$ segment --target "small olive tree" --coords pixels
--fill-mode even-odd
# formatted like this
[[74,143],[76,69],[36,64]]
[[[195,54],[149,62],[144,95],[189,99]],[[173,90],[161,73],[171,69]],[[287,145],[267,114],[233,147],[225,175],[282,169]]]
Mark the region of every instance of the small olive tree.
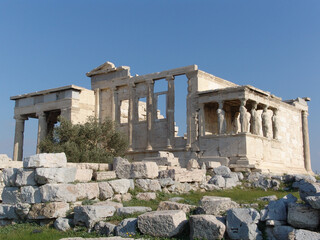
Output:
[[114,156],[123,156],[127,150],[128,144],[127,137],[123,134],[116,130],[114,122],[108,119],[101,123],[96,118],[90,117],[86,123],[82,124],[72,124],[71,121],[61,118],[59,119],[60,124],[56,125],[51,133],[44,140],[40,142],[39,147],[40,151],[44,153],[50,153],[65,152],[66,155],[69,162],[86,162],[107,163],[111,163]]

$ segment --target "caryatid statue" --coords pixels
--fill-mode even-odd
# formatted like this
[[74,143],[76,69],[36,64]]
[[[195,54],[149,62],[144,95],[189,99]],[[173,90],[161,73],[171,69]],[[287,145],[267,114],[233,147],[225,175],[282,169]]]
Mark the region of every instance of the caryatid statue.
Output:
[[251,133],[257,135],[261,135],[261,117],[258,113],[256,109],[257,109],[257,103],[255,102],[252,103],[251,116]]
[[237,134],[241,131],[240,116],[240,112],[236,112],[234,118],[232,125],[233,127],[233,134]]
[[226,132],[226,125],[225,112],[222,108],[223,106],[223,102],[219,102],[219,108],[217,109],[218,123],[218,134],[225,134]]
[[262,124],[263,136],[268,138],[272,138],[272,124],[271,117],[268,111],[268,107],[269,106],[265,105],[263,111],[263,112],[261,116],[262,120]]
[[248,112],[245,106],[246,102],[247,101],[243,99],[242,101],[241,99],[241,103],[239,111],[240,111],[240,120],[241,128],[241,132],[247,132],[249,131],[250,123],[250,116],[252,116]]
[[279,122],[278,109],[274,109],[273,112],[272,120],[273,124],[273,137],[274,139],[278,139],[279,135]]

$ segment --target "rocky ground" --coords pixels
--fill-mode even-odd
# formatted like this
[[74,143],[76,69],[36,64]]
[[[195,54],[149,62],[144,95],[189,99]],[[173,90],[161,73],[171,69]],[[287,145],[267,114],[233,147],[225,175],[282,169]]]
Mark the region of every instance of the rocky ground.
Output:
[[[68,165],[64,154],[41,154],[26,158],[20,168],[4,168],[0,173],[4,185],[0,207],[0,222],[2,226],[23,222],[35,222],[41,225],[51,224],[60,231],[72,231],[84,225],[89,232],[96,232],[106,239],[143,238],[218,239],[320,239],[319,227],[320,185],[314,177],[309,175],[282,175],[262,174],[257,172],[249,173],[234,173],[228,167],[212,164],[200,167],[196,160],[191,160],[186,169],[179,167],[175,158],[168,153],[159,153],[158,159],[149,159],[145,162],[131,163],[121,158],[115,158],[112,172],[108,165],[83,165],[79,168]],[[236,194],[257,191],[255,189],[267,193],[258,199],[248,202],[237,201]],[[281,194],[281,198],[267,194],[272,191]],[[284,194],[293,190],[300,194]],[[189,201],[193,198],[199,197],[199,201]],[[226,198],[228,192],[233,194]],[[156,160],[162,164],[155,164]]]

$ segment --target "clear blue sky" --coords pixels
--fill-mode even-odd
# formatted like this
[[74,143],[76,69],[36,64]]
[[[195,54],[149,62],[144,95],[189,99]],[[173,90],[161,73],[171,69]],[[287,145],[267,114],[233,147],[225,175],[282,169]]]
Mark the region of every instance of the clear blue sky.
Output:
[[[140,75],[193,64],[197,64],[200,69],[241,85],[249,84],[272,93],[284,99],[309,96],[312,100],[309,105],[309,125],[311,145],[312,165],[314,170],[320,170],[320,107],[319,80],[320,72],[320,0],[299,1],[293,0],[272,0],[266,1],[226,0],[191,1],[187,0],[131,1],[57,0],[53,1],[35,0],[22,1],[0,0],[0,79],[1,83],[0,94],[1,113],[0,124],[0,152],[12,156],[13,139],[14,133],[13,102],[9,100],[9,96],[72,84],[90,88],[90,82],[85,73],[106,61],[114,62],[117,66],[124,65],[131,66],[131,73]],[[30,120],[26,122],[25,143],[25,155],[33,154],[35,150],[37,120]]]

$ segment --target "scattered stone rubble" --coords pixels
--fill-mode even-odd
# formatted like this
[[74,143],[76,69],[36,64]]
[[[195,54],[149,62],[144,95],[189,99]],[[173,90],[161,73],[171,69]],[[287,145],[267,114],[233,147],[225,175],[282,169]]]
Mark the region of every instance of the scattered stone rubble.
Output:
[[[270,240],[295,239],[320,239],[319,227],[320,217],[320,185],[313,176],[295,175],[279,176],[254,172],[245,174],[233,172],[227,167],[218,165],[210,170],[211,176],[206,176],[206,169],[195,161],[191,159],[186,169],[180,168],[175,158],[169,153],[161,152],[158,158],[150,158],[138,163],[132,163],[122,158],[115,158],[113,168],[108,164],[69,164],[64,153],[56,154],[38,154],[25,159],[19,165],[8,159],[3,166],[9,167],[0,170],[0,182],[3,187],[2,198],[0,205],[0,225],[5,225],[17,222],[30,221],[42,224],[52,223],[57,230],[66,231],[80,225],[86,226],[89,231],[95,231],[106,237],[100,239],[129,239],[138,233],[156,237],[171,237],[190,232],[190,239],[262,239],[262,233],[259,224],[265,225],[265,232]],[[134,197],[139,200],[149,201],[156,199],[158,192],[173,193],[184,193],[194,190],[202,191],[227,189],[238,186],[257,187],[264,189],[281,189],[282,183],[286,184],[291,183],[292,187],[299,189],[300,197],[303,202],[297,203],[297,198],[289,194],[280,199],[275,196],[265,196],[257,200],[267,202],[265,208],[259,211],[257,205],[240,205],[227,197],[205,196],[200,200],[198,206],[180,203],[183,198],[178,197],[160,202],[157,210],[142,206],[124,207],[121,202],[129,201]],[[116,225],[105,221],[107,217],[120,216],[126,218]],[[139,193],[134,196],[130,195],[134,189],[139,189]],[[161,159],[158,166],[156,159]],[[187,213],[191,217],[187,221]],[[113,238],[109,236],[118,236]]]

